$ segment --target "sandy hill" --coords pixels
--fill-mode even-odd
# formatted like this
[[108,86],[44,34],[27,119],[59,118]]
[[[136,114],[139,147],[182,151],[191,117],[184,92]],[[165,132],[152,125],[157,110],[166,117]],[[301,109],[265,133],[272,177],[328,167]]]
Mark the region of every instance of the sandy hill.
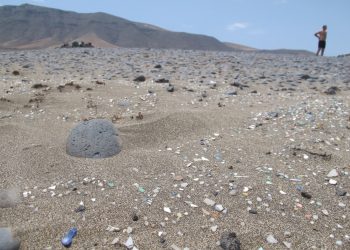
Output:
[[43,48],[61,45],[75,40],[86,39],[86,42],[90,42],[99,47],[126,47],[183,49],[204,50],[232,50],[232,49],[216,39],[209,36],[192,34],[180,32],[173,32],[148,24],[134,22],[104,13],[95,13],[83,14],[26,4],[18,6],[4,6],[0,7],[0,48]]

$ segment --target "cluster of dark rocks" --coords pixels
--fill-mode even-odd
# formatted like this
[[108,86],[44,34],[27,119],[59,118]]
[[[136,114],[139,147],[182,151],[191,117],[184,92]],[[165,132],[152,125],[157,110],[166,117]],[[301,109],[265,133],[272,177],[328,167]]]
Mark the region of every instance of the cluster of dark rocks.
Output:
[[75,41],[70,44],[69,43],[65,43],[59,48],[94,48],[94,47],[91,42],[86,43],[83,41],[79,42]]

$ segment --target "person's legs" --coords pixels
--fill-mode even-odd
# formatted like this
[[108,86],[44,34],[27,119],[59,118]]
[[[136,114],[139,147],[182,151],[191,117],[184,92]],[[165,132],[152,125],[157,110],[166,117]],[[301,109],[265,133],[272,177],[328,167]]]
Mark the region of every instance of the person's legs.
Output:
[[321,50],[321,48],[318,48],[317,53],[316,51],[316,56],[319,56],[319,54]]
[[325,48],[322,48],[321,51],[321,56],[323,56]]

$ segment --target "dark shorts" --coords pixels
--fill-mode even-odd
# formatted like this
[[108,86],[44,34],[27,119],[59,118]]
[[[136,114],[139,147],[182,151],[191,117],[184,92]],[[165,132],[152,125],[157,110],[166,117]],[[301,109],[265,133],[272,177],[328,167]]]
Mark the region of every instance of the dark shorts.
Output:
[[320,40],[318,44],[318,48],[325,49],[326,45],[326,41],[324,41]]

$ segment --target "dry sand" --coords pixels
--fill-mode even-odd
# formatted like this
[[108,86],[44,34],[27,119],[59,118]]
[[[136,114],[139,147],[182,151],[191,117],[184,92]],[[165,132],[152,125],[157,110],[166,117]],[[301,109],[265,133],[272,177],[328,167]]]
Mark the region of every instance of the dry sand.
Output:
[[[21,240],[21,249],[62,249],[61,239],[72,226],[79,229],[70,249],[123,249],[129,233],[138,249],[220,249],[219,242],[223,232],[235,232],[243,249],[326,249],[350,249],[349,193],[350,189],[350,171],[349,58],[330,58],[259,54],[133,49],[51,49],[44,50],[0,52],[0,190],[19,189],[21,200],[14,206],[0,209],[0,227],[11,227],[16,237]],[[122,152],[113,157],[104,159],[83,159],[66,155],[66,140],[71,130],[79,121],[100,117],[112,120],[119,131],[122,141]],[[207,198],[223,207],[224,211],[217,211],[203,201]],[[174,92],[167,92],[168,84],[154,81],[165,78],[176,88]],[[332,86],[337,87],[334,95],[323,93]],[[136,82],[132,80],[141,75],[145,76],[146,82]],[[82,202],[87,210],[75,212]],[[338,176],[326,177],[333,168]],[[268,243],[267,238],[274,237],[278,243]],[[301,191],[311,195],[311,199],[302,196]],[[121,230],[106,230],[109,225]],[[111,244],[116,237],[120,243]]]

